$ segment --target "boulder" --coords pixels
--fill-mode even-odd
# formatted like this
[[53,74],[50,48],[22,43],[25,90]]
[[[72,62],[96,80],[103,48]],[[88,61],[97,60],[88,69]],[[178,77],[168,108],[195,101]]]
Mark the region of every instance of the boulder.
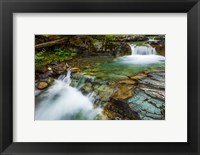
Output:
[[112,56],[117,57],[128,55],[131,55],[132,51],[130,46],[126,43],[117,43],[119,44],[115,44],[115,48],[114,48],[110,51]]
[[80,69],[75,67],[70,69],[72,73],[76,73],[80,71]]
[[37,87],[37,88],[41,90],[47,88],[48,87],[48,83],[43,81],[42,82],[38,82]]
[[116,120],[136,120],[140,119],[138,114],[130,109],[129,105],[124,101],[122,100],[111,99],[109,103],[105,106],[103,113],[107,118],[107,119]]
[[55,63],[51,65],[49,65],[49,66],[54,73],[55,75],[59,75],[66,72],[67,71],[67,67],[66,63],[62,62],[63,63],[56,62],[58,63]]

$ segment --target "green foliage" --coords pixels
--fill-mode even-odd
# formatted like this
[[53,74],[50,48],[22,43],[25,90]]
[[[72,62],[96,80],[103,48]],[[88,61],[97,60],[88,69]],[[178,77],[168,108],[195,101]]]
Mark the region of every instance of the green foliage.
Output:
[[91,36],[95,39],[101,41],[112,41],[116,40],[118,36],[114,35],[94,35],[96,36]]
[[54,62],[62,62],[68,60],[77,55],[78,54],[74,52],[69,50],[68,51],[60,50],[62,49],[57,49],[54,51],[48,52],[44,50],[39,52],[36,52],[35,57],[35,65],[36,69],[42,68],[43,67]]
[[133,44],[136,44],[138,46],[146,46],[148,44],[144,41],[136,41],[138,42],[133,42]]
[[59,56],[65,55],[65,51],[60,49],[55,49],[55,54]]
[[155,35],[151,36],[147,36],[147,38],[152,39],[156,37]]
[[113,35],[105,35],[105,39],[108,41],[114,41],[116,37]]
[[85,41],[88,42],[92,43],[94,40],[94,38],[92,36],[88,35],[80,35],[80,39],[85,42]]

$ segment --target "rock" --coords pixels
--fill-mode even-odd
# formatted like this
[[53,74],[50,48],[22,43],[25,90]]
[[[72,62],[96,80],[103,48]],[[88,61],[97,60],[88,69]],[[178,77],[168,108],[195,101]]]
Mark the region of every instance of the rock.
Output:
[[52,71],[48,71],[42,74],[39,74],[38,78],[39,76],[39,80],[40,79],[44,80],[50,78],[48,77],[52,77],[53,76],[53,72]]
[[115,48],[114,46],[110,52],[112,56],[117,57],[128,55],[131,55],[132,51],[130,46],[128,44],[124,43],[117,43],[119,44],[116,43],[114,44]]
[[133,76],[129,76],[130,79],[135,80],[141,79],[147,76],[146,74],[141,73]]
[[48,87],[48,83],[46,82],[41,81],[43,82],[38,82],[37,87],[39,89],[44,89]]
[[145,74],[154,73],[161,74],[165,74],[164,71],[156,70],[147,70],[142,72]]
[[124,80],[118,82],[119,84],[123,84],[132,85],[136,83],[136,81],[128,79]]
[[132,93],[133,86],[132,85],[120,84],[115,88],[113,95],[112,94],[112,98],[117,99],[126,99],[132,97],[133,94]]
[[154,98],[157,98],[164,101],[165,99],[165,92],[163,90],[153,89],[146,87],[147,88],[143,87],[140,87],[141,91],[142,90],[147,94]]
[[163,43],[159,43],[157,44],[151,44],[152,47],[156,49],[157,53],[160,55],[165,56],[165,45]]
[[48,69],[47,67],[43,67],[43,68],[37,70],[36,72],[41,73],[45,73],[49,70]]
[[80,71],[80,69],[78,68],[74,68],[76,67],[70,69],[72,73],[76,73]]
[[127,102],[132,111],[133,111],[137,112],[140,118],[140,119],[147,120],[152,120],[156,119],[161,120],[165,119],[165,74],[164,72],[156,71],[146,71],[145,74],[147,76],[142,76],[142,78],[138,78],[138,83],[135,89],[134,90],[134,96],[133,96],[127,100]]
[[148,76],[152,78],[151,79],[163,82],[165,82],[165,74],[163,73],[149,73]]
[[48,67],[48,70],[51,71],[53,69],[50,67]]
[[50,86],[54,81],[54,79],[53,78],[49,78],[47,81],[47,82]]
[[164,102],[156,99],[154,99],[149,96],[143,92],[141,91],[136,95],[128,100],[129,105],[132,110],[138,113],[141,119],[147,118],[154,119],[164,119],[164,114],[163,116],[164,110]]
[[151,78],[146,78],[139,81],[140,84],[148,85],[146,86],[151,87],[159,89],[165,89],[165,82],[161,81],[158,81]]
[[61,63],[54,63],[54,64],[50,66],[55,74],[58,75],[59,75],[66,72],[67,70],[66,64],[63,62]]
[[[110,98],[109,102],[110,102],[108,107],[106,106],[105,114],[108,118],[113,119],[130,119],[130,111],[135,114],[133,115],[139,117],[136,119],[149,120],[161,120],[165,119],[165,73],[161,71],[146,71],[145,73],[141,73],[133,76],[129,76],[129,79],[124,79],[126,80],[119,81],[115,87],[114,92]],[[121,113],[128,113],[129,116],[123,116],[126,115]],[[125,112],[124,109],[128,109],[129,110]]]
[[113,93],[113,88],[112,88],[108,85],[102,85],[98,87],[95,85],[94,88],[94,92],[99,96],[101,101],[99,102],[105,102],[109,101],[110,97]]
[[138,114],[130,109],[129,105],[124,101],[123,100],[119,100],[111,99],[109,103],[108,103],[104,109],[103,113],[105,114],[103,115],[106,115],[108,119],[115,120],[136,120],[140,119]]
[[89,94],[90,93],[93,91],[92,85],[93,84],[88,82],[86,83],[81,87],[81,91],[85,94]]

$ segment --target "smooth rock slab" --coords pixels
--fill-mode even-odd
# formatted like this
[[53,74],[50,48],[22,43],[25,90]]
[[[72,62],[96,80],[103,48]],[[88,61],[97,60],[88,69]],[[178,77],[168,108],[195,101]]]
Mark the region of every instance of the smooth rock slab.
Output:
[[146,85],[149,87],[151,87],[159,89],[165,89],[165,82],[161,81],[154,80],[151,78],[146,78],[138,81],[140,82],[138,83]]
[[164,102],[161,101],[156,99],[152,99],[151,97],[147,95],[143,92],[140,92],[135,96],[128,100],[129,107],[134,111],[138,113],[141,119],[143,119],[145,117],[150,117],[152,119],[160,119],[164,117],[162,114],[164,109],[163,110],[163,106]]
[[138,79],[138,84],[134,90],[133,95],[134,93],[134,96],[128,99],[127,102],[132,111],[137,112],[141,120],[161,120],[165,119],[165,73],[163,72],[158,72],[150,73],[149,71],[148,76]]

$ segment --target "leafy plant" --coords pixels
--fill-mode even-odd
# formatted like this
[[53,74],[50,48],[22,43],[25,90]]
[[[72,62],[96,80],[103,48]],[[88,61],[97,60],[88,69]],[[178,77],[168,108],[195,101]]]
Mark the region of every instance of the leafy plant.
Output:
[[47,51],[36,52],[35,57],[35,65],[36,69],[38,69],[43,67],[54,62],[62,62],[68,60],[77,55],[78,54],[73,51],[69,51],[71,50],[66,51],[59,49],[55,49],[57,50],[47,52]]

